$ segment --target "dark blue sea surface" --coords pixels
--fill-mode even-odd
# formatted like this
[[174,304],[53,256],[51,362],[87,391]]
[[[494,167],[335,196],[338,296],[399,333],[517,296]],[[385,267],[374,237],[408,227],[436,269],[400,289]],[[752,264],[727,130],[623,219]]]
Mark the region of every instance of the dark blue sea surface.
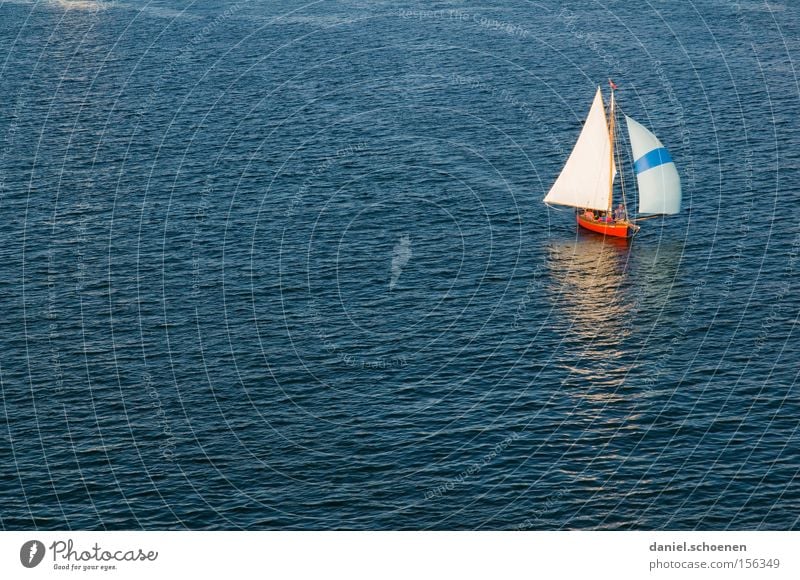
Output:
[[[800,529],[800,355],[798,351],[800,216],[800,7],[793,1],[570,2],[490,1],[480,3],[353,0],[305,3],[256,1],[16,1],[0,3],[0,509],[2,529]],[[669,149],[682,175],[685,211],[677,217],[648,220],[630,244],[576,231],[573,213],[548,208],[541,202],[572,148],[597,86],[616,81],[620,109],[653,130]],[[625,195],[636,197],[629,175]]]

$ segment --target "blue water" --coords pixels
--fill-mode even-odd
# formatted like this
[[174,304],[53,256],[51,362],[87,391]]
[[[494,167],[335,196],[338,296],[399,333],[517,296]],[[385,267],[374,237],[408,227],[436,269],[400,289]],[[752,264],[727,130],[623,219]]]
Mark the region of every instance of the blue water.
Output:
[[[800,528],[800,397],[798,379],[800,116],[800,8],[790,1],[572,2],[487,1],[483,3],[358,0],[315,2],[64,1],[0,3],[0,306],[0,525],[4,529],[783,529]],[[680,168],[686,211],[675,218],[646,221],[632,243],[616,243],[576,230],[572,215],[540,203],[572,147],[596,87],[610,77],[619,85],[619,106],[659,135]]]

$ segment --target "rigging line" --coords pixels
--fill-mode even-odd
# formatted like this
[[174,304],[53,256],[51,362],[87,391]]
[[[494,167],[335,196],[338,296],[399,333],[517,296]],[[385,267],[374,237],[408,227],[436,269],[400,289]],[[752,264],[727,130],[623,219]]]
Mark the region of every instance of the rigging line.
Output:
[[[632,168],[633,166],[632,149],[629,145],[627,148],[627,154],[624,156],[627,157],[629,163]],[[624,169],[623,165],[622,156],[620,156],[619,163],[619,167],[621,176],[620,179],[622,184],[624,177]],[[627,215],[628,211],[627,204],[624,188],[623,185],[623,205]],[[627,117],[627,115],[621,106],[617,106],[617,107],[622,115]],[[636,205],[634,202],[634,216],[638,215],[636,209]],[[635,222],[637,217],[634,217],[631,221]],[[638,193],[638,190],[635,192]],[[635,178],[635,172],[634,175]]]
[[666,216],[668,216],[668,214],[651,214],[653,215],[649,215],[639,218],[637,217],[634,221],[638,222],[661,217],[662,218]]
[[625,211],[626,219],[627,217],[627,202],[625,192],[625,184],[624,169],[622,159],[623,156],[621,152],[624,144],[621,136],[620,135],[621,131],[617,131],[615,136],[617,143],[616,151],[618,172],[620,176],[620,183],[623,207]]
[[615,101],[613,87],[609,104],[609,142],[611,150],[610,153],[610,168],[611,170],[609,178],[608,212],[609,216],[611,214],[613,207],[613,186],[614,180],[615,158]]

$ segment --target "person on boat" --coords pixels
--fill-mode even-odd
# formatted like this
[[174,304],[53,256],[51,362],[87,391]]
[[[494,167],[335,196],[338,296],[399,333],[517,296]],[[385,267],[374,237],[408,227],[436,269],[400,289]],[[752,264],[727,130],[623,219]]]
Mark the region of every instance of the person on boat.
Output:
[[585,209],[584,217],[590,220],[594,220],[595,218],[594,212],[592,210],[588,209],[586,211]]
[[616,209],[614,213],[614,217],[616,221],[624,221],[626,218],[626,213],[624,208],[622,204],[619,204]]

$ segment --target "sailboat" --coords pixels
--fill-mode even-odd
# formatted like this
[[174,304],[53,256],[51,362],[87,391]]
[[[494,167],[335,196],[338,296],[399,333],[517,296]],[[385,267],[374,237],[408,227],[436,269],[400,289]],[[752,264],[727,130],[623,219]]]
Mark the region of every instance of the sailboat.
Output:
[[[623,175],[617,153],[616,117],[614,91],[616,87],[610,80],[611,94],[608,116],[606,112],[601,89],[598,87],[590,110],[578,139],[562,171],[544,199],[544,203],[577,208],[576,217],[578,226],[608,236],[627,238],[634,236],[641,228],[636,222],[664,215],[673,215],[680,212],[682,198],[680,179],[676,166],[667,150],[655,135],[635,120],[625,115],[638,189],[638,216],[632,219],[628,217]],[[614,181],[620,166],[621,202],[614,211]]]

